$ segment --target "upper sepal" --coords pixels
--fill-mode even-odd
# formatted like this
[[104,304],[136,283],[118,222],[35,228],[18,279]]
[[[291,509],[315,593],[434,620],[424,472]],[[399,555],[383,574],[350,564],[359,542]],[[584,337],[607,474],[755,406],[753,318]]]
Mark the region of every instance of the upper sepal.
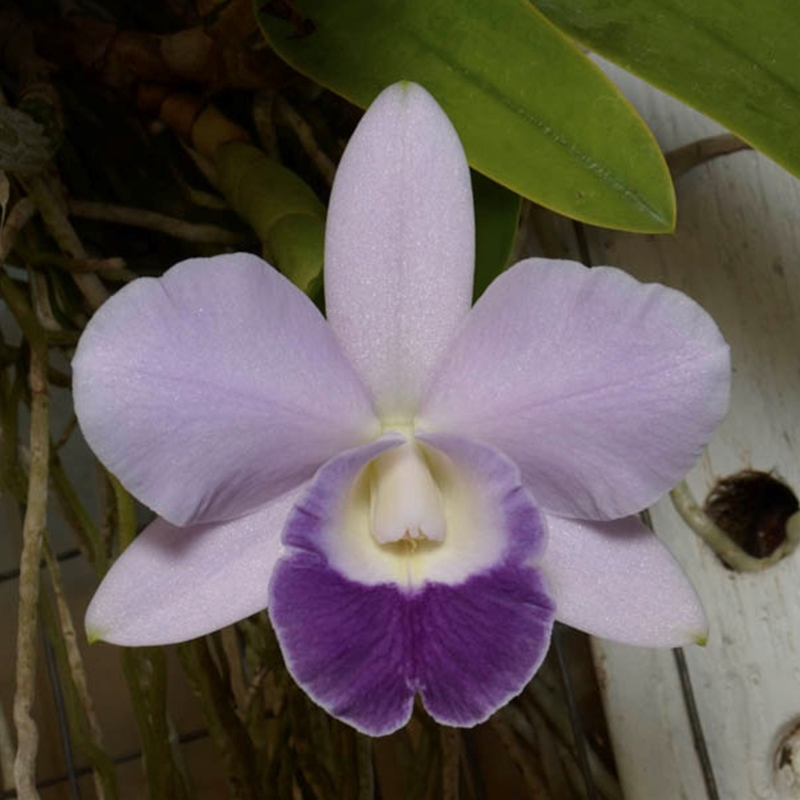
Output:
[[325,291],[327,316],[344,349],[373,394],[379,415],[388,419],[412,419],[429,372],[471,306],[474,265],[474,215],[470,176],[463,150],[453,126],[432,97],[417,84],[401,83],[389,87],[375,99],[354,133],[338,167],[332,191],[327,222],[325,252]]

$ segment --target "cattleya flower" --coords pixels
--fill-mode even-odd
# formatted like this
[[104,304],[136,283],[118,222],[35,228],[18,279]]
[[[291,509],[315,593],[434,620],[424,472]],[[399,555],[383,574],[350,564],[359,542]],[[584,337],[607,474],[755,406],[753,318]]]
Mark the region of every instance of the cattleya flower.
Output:
[[372,736],[389,733],[407,722],[417,693],[433,718],[450,725],[474,725],[519,693],[545,656],[554,618],[597,635],[644,646],[675,646],[705,637],[705,619],[693,589],[660,541],[633,517],[678,480],[695,461],[727,408],[729,351],[711,318],[689,298],[667,287],[641,284],[620,270],[533,258],[502,274],[471,309],[474,227],[469,171],[456,132],[429,93],[407,82],[384,90],[364,117],[343,156],[331,197],[326,236],[325,279],[327,322],[305,295],[259,258],[245,253],[184,261],[157,279],[138,279],[107,302],[87,326],[73,363],[76,412],[91,448],[132,493],[160,515],[117,560],[86,612],[89,637],[126,645],[171,643],[196,637],[268,608],[289,671],[310,696],[331,713]]

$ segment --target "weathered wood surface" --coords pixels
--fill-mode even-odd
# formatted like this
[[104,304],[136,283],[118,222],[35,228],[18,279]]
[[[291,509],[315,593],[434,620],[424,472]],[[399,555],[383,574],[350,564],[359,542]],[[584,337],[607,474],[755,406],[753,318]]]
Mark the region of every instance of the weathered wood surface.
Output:
[[[595,640],[594,650],[624,794],[633,800],[800,798],[800,746],[796,747],[793,766],[797,783],[791,784],[791,752],[784,750],[782,777],[777,776],[781,736],[800,721],[800,551],[760,575],[728,571],[678,516],[667,497],[652,510],[653,526],[691,575],[707,609],[711,630],[707,648],[691,647],[684,652],[701,731],[692,727],[674,653],[630,648]],[[677,187],[679,222],[675,236],[643,237],[585,229],[592,263],[621,266],[642,280],[664,282],[693,296],[714,316],[732,348],[734,373],[730,413],[688,481],[701,502],[717,478],[748,468],[777,471],[796,492],[800,487],[800,183],[760,154],[743,152],[700,166],[680,180]],[[709,120],[611,66],[606,69],[636,105],[666,150],[722,130]],[[711,766],[704,772],[694,735],[703,737]]]

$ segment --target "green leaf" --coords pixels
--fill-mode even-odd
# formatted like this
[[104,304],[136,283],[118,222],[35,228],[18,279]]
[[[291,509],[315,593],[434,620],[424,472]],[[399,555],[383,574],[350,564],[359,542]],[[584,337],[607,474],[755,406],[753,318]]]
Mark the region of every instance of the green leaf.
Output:
[[664,232],[673,228],[675,212],[673,189],[663,158],[651,133],[610,81],[534,8],[518,0],[297,0],[290,6],[283,0],[255,0],[260,27],[274,50],[295,68],[364,108],[384,87],[402,79],[418,82],[433,94],[457,128],[472,166],[512,191],[569,216],[603,226],[645,232]]
[[476,245],[476,259],[473,297],[476,300],[496,277],[507,268],[517,231],[521,202],[522,198],[479,173],[472,171],[472,186],[475,205]]
[[320,289],[322,276],[326,210],[311,188],[292,172],[252,145],[241,141],[230,141],[219,147],[214,157],[220,188],[233,209],[250,224],[262,242],[262,255],[303,291],[312,296]]
[[535,5],[567,33],[610,60],[709,115],[795,174],[800,176],[800,6],[796,0],[610,0],[535,0]]

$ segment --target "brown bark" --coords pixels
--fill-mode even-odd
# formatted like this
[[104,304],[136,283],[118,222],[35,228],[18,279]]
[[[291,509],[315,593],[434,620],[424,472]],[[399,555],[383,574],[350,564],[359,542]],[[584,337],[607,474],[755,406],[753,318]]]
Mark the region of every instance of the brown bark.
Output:
[[223,89],[238,89],[253,90],[280,85],[285,82],[288,70],[273,52],[265,47],[256,50],[219,44],[202,26],[191,27],[173,34],[161,34],[119,30],[114,24],[85,17],[74,17],[53,24],[43,23],[37,26],[37,42],[47,57],[61,64],[79,62],[108,86],[117,89],[129,88],[142,81],[174,85],[190,82],[199,84],[211,92]]

